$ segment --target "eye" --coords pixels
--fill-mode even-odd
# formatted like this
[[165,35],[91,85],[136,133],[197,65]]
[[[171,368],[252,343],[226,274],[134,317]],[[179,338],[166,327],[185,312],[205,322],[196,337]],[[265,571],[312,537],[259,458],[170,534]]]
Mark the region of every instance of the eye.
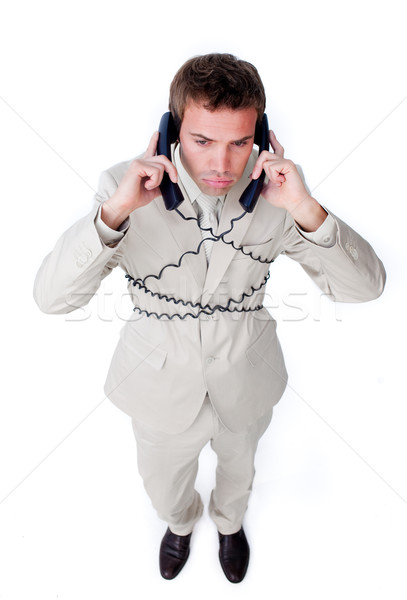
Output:
[[202,146],[204,146],[208,144],[209,143],[205,140],[196,140],[197,145]]
[[241,148],[239,147],[243,147],[247,145],[247,141],[238,141],[234,142],[234,144],[235,146]]

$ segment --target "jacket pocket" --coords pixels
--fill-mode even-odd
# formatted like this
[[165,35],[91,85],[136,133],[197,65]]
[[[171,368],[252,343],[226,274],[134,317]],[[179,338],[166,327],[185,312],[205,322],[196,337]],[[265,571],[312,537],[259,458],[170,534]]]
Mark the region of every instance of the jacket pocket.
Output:
[[276,323],[274,320],[270,320],[264,328],[259,336],[253,344],[247,348],[246,352],[246,356],[249,362],[253,367],[257,365],[262,359],[263,361],[267,351],[271,344],[276,343]]
[[160,370],[163,366],[166,360],[167,355],[167,351],[162,348],[159,343],[155,344],[149,341],[141,335],[133,328],[125,328],[122,331],[121,335],[123,344],[125,345],[127,352],[131,352],[137,355],[144,362],[156,370]]
[[253,245],[245,245],[241,246],[241,250],[237,250],[235,256],[234,254],[233,260],[252,259],[260,259],[263,261],[269,260],[273,257],[274,245],[274,238],[270,239],[267,242]]

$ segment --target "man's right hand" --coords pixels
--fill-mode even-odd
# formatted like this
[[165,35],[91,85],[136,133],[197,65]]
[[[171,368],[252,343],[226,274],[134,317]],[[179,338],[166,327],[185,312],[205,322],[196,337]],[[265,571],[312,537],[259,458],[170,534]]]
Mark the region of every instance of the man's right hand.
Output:
[[135,210],[148,204],[154,199],[160,195],[160,185],[165,171],[175,184],[178,178],[176,168],[165,155],[155,156],[159,134],[155,132],[142,159],[133,160],[114,194],[102,205],[101,218],[110,228],[116,230],[125,219]]

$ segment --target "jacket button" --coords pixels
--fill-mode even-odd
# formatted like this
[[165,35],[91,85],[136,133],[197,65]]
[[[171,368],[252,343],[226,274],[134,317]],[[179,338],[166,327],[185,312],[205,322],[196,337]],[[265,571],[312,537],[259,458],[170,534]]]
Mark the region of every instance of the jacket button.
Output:
[[92,251],[89,249],[85,249],[87,250],[80,255],[79,255],[76,262],[76,265],[80,268],[88,261],[91,256],[92,258]]
[[77,259],[76,264],[79,268],[83,267],[86,262],[87,262],[87,258],[83,255],[82,255]]
[[214,362],[214,358],[212,357],[208,357],[206,360],[206,361],[208,365],[213,363]]

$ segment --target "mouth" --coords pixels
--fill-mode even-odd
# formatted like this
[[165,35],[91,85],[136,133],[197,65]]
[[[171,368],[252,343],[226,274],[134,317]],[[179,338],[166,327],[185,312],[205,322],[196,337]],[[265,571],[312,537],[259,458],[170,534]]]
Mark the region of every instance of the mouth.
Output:
[[203,181],[207,186],[215,188],[225,188],[230,186],[233,185],[234,181],[233,180],[225,179],[203,179]]

